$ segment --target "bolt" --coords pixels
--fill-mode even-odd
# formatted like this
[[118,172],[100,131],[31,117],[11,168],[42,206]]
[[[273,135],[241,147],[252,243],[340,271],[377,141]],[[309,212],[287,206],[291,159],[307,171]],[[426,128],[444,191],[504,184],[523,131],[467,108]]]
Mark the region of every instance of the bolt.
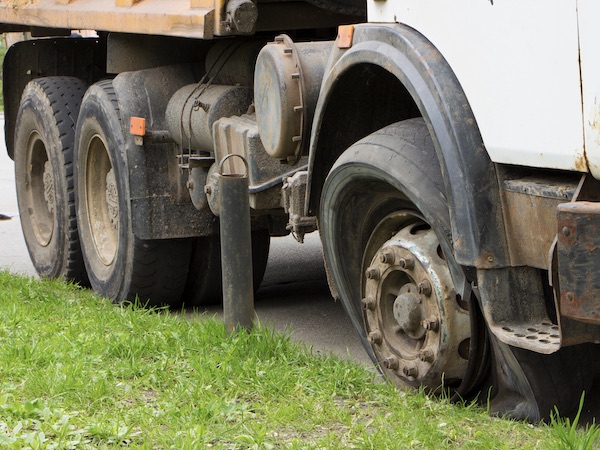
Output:
[[407,366],[403,368],[403,372],[406,377],[411,377],[416,378],[418,375],[418,371],[416,367],[411,365],[412,366]]
[[381,263],[390,264],[390,265],[394,263],[395,257],[393,251],[389,250],[385,250],[385,251],[381,253],[379,259]]
[[209,185],[205,185],[204,190],[204,191],[206,195],[211,195],[212,193],[212,187]]
[[567,292],[566,294],[566,298],[568,301],[572,301],[573,299],[573,294],[571,292]]
[[390,370],[397,370],[399,366],[399,362],[397,358],[394,356],[390,356],[383,361],[382,364],[383,367]]
[[362,301],[363,310],[371,310],[371,311],[375,309],[376,304],[372,297],[365,297],[367,298],[363,298]]
[[379,269],[378,269],[374,267],[367,268],[366,275],[368,279],[379,280],[381,275]]
[[430,363],[434,361],[434,354],[431,350],[427,349],[424,349],[419,352],[419,357],[422,362],[428,362]]
[[187,180],[186,185],[186,186],[189,190],[193,190],[194,188],[194,182],[191,180]]
[[487,260],[489,263],[493,263],[494,260],[493,255],[492,257],[491,255],[487,257]]
[[430,283],[426,280],[423,280],[422,282],[417,285],[418,293],[426,296],[430,296],[432,292],[432,288]]
[[381,344],[383,339],[381,333],[378,331],[374,331],[370,333],[369,334],[368,338],[370,343],[374,345],[379,345]]
[[429,318],[423,320],[422,323],[423,328],[430,331],[438,331],[439,327],[439,323],[438,319],[434,316],[430,316]]
[[414,259],[410,258],[403,258],[399,260],[399,266],[403,269],[407,270],[411,270],[413,269],[415,264]]
[[570,234],[570,229],[567,227],[563,227],[562,232],[564,236],[569,236]]

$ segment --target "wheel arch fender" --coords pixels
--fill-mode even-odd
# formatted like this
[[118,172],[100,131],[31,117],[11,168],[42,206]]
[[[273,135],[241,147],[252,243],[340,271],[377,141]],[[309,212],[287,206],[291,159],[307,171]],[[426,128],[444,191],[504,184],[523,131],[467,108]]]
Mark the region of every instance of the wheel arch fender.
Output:
[[[439,51],[420,33],[404,25],[363,24],[355,27],[352,47],[346,50],[333,49],[323,82],[313,125],[309,160],[310,174],[306,207],[308,214],[315,214],[318,210],[323,183],[336,158],[353,142],[390,123],[421,115],[429,127],[441,169],[450,215],[455,256],[460,264],[484,269],[510,266],[507,240],[503,223],[500,194],[495,168],[484,146],[475,118],[463,89],[451,68]],[[381,78],[375,81],[396,83],[396,87],[386,86],[381,89],[399,89],[404,92],[404,104],[378,104],[378,96],[371,102],[361,91],[377,91],[377,83],[352,86],[352,93],[348,93],[349,84],[364,81],[356,75],[370,70]],[[356,95],[363,100],[359,107],[345,108],[354,106],[348,98]],[[342,140],[343,144],[335,144],[334,139]],[[392,93],[393,98],[403,98]]]
[[9,157],[14,158],[14,136],[17,116],[22,94],[28,82],[37,78],[53,76],[69,76],[78,78],[90,85],[106,76],[106,45],[102,40],[87,38],[52,38],[30,40],[17,42],[8,49],[3,64],[3,85],[6,147]]

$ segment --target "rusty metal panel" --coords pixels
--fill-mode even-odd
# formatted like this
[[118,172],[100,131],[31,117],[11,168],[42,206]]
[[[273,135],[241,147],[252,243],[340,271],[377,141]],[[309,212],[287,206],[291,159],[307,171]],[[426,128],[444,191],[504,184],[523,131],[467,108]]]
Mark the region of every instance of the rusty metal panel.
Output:
[[202,2],[206,6],[193,8],[189,0],[148,0],[140,1],[72,0],[68,2],[52,0],[0,0],[0,23],[17,24],[38,27],[55,27],[67,29],[89,29],[120,32],[163,35],[207,39],[213,37],[214,21],[214,2]]
[[509,240],[509,249],[512,266],[529,266],[548,270],[548,255],[556,235],[556,209],[558,205],[572,199],[577,185],[577,180],[547,177],[543,178],[531,177],[526,177],[519,179],[503,180],[503,203],[505,218],[505,224]]
[[560,304],[561,314],[576,320],[594,324],[600,324],[600,202],[574,202],[558,206],[558,262],[560,289]]

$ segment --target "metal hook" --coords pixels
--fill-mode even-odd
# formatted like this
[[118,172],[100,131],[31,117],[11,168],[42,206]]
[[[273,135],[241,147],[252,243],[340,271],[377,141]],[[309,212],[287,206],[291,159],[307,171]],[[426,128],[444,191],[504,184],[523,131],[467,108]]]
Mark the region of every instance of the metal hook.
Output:
[[[239,176],[245,178],[247,178],[249,174],[249,168],[247,160],[241,155],[232,153],[227,155],[220,161],[219,166],[219,175],[224,176]],[[242,175],[243,174],[233,174],[233,173],[224,175],[223,170],[223,165],[225,161],[232,157],[238,157],[243,161],[246,171],[246,173]]]

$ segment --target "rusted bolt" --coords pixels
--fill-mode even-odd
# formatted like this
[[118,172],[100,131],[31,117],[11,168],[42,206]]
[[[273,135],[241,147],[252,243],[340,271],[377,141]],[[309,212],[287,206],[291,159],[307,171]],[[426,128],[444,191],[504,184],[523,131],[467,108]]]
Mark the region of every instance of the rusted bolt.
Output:
[[397,370],[399,366],[399,362],[397,358],[394,356],[390,356],[383,361],[382,364],[383,367],[390,370]]
[[428,349],[422,349],[419,353],[419,357],[422,362],[428,362],[430,363],[434,361],[434,352]]
[[412,377],[416,378],[418,375],[418,371],[416,367],[411,365],[412,366],[407,366],[403,368],[403,372],[406,377]]
[[374,310],[376,305],[376,304],[372,297],[365,297],[367,298],[363,298],[361,302],[362,302],[363,310]]
[[562,232],[564,236],[569,236],[570,234],[570,229],[567,227],[563,227]]
[[410,258],[401,258],[399,261],[399,265],[402,269],[409,270],[410,270],[414,269],[415,264],[414,259]]
[[187,180],[186,185],[186,186],[189,190],[193,190],[194,188],[194,182],[191,180]]
[[380,255],[379,259],[381,263],[390,264],[390,265],[394,263],[395,257],[393,251],[389,250],[384,250]]
[[493,255],[492,257],[491,255],[487,257],[487,260],[489,263],[493,263],[494,260]]
[[379,345],[381,344],[383,339],[381,333],[378,331],[374,331],[370,333],[369,334],[368,338],[370,343],[374,345]]
[[571,292],[567,292],[566,294],[566,298],[568,301],[572,301],[573,299],[573,294]]
[[209,185],[205,185],[204,190],[204,191],[206,195],[211,195],[212,193],[212,187]]
[[430,283],[426,280],[423,280],[422,282],[417,285],[418,293],[422,295],[429,296],[430,296],[432,292],[432,288]]
[[379,269],[378,269],[374,267],[367,268],[366,275],[368,279],[379,280],[381,275]]
[[435,316],[431,316],[428,318],[423,320],[422,323],[423,328],[430,331],[438,331],[439,327],[439,321]]

